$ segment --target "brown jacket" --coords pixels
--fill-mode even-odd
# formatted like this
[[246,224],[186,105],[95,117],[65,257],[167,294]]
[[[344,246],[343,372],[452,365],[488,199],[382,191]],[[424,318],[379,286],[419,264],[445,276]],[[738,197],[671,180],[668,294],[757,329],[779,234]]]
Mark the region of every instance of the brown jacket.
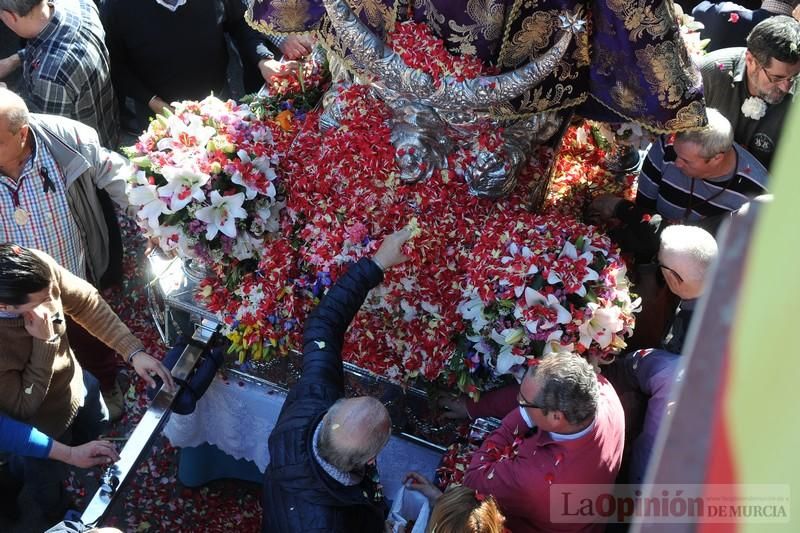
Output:
[[[0,357],[0,412],[29,423],[56,439],[69,427],[83,401],[84,391],[81,368],[69,346],[68,334],[64,323],[55,326],[60,337],[51,343],[31,336],[25,328],[23,318],[0,319],[0,344],[3,348]],[[51,266],[52,280],[50,291],[51,301],[46,303],[52,315],[56,313],[67,314],[97,338],[121,354],[126,355],[143,346],[110,308],[93,286],[62,268],[48,255],[36,251]]]

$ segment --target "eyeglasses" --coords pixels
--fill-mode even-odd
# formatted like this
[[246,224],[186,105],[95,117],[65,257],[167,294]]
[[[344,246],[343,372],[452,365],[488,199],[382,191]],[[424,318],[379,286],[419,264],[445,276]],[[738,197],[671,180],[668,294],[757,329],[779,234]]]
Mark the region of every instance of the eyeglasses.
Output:
[[659,269],[663,269],[671,272],[677,279],[679,283],[683,283],[684,281],[681,275],[675,270],[665,265],[661,264],[657,257],[653,262]]
[[527,401],[522,394],[521,389],[520,389],[517,396],[517,401],[519,406],[525,408],[533,408],[545,410],[545,407]]
[[790,85],[795,83],[800,76],[800,73],[790,77],[775,76],[775,75],[767,71],[765,67],[759,62],[759,66],[764,73],[770,83],[776,85],[785,82],[789,82]]

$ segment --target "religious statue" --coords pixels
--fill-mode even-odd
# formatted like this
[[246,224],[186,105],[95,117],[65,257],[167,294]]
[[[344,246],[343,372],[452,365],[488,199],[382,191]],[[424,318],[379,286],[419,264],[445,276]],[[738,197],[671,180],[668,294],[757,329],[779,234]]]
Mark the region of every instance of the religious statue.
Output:
[[[376,95],[393,110],[392,139],[402,179],[411,182],[426,179],[436,169],[447,168],[447,157],[455,147],[471,147],[476,155],[464,176],[473,194],[486,197],[504,196],[515,186],[517,174],[534,146],[551,140],[574,110],[588,118],[615,122],[634,121],[654,132],[671,132],[701,127],[705,120],[699,77],[689,58],[671,8],[670,0],[513,0],[255,0],[247,14],[249,23],[266,34],[316,32],[333,59],[350,78],[371,84]],[[463,80],[448,76],[440,81],[410,66],[384,42],[397,21],[410,20],[426,23],[453,54],[475,56],[499,73]],[[320,122],[322,128],[337,127],[336,83],[324,101],[325,112]],[[502,132],[502,144],[491,149],[476,144],[477,132],[489,129]]]

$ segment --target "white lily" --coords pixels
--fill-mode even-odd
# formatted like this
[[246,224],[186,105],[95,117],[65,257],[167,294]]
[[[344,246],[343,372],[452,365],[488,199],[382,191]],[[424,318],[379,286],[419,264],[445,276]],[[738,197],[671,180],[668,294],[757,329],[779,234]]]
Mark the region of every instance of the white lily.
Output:
[[500,332],[492,330],[490,336],[500,347],[497,357],[496,371],[500,374],[507,374],[516,365],[522,364],[525,361],[525,357],[513,354],[513,347],[525,337],[524,329],[518,328],[508,328]]
[[[548,294],[546,297],[534,289],[528,287],[524,290],[526,309],[538,305],[548,308],[556,313],[556,321],[546,320],[528,320],[524,323],[527,330],[534,334],[540,327],[545,330],[552,328],[556,324],[565,324],[571,321],[572,317],[568,310],[561,305],[556,297],[552,294]],[[524,319],[523,309],[516,307],[514,316],[518,319]]]
[[[592,253],[588,251],[579,255],[575,246],[571,242],[566,242],[558,258],[565,256],[573,260],[584,259],[590,264],[593,258]],[[599,279],[599,274],[590,268],[586,267],[586,272],[580,281],[580,286],[576,292],[580,296],[585,296],[586,292],[585,283],[589,281],[594,281]],[[547,281],[549,284],[564,283],[563,277],[554,270],[550,270]]]
[[181,116],[174,114],[170,115],[166,120],[168,135],[157,142],[157,148],[162,151],[168,149],[180,152],[193,147],[205,149],[208,142],[216,133],[215,128],[203,125],[203,121],[200,116],[187,113]]
[[204,201],[206,197],[202,187],[209,181],[210,176],[192,167],[162,167],[161,172],[167,182],[167,184],[159,188],[160,197],[169,197],[169,205],[172,210],[177,212],[182,209],[193,200]]
[[159,196],[157,186],[151,185],[147,179],[144,171],[137,171],[135,178],[136,184],[131,187],[128,192],[128,198],[131,205],[142,206],[137,213],[138,218],[142,220],[147,220],[148,226],[154,231],[158,229],[159,225],[159,216],[162,214],[172,214],[173,212]]
[[218,191],[214,190],[210,194],[211,205],[198,209],[195,214],[196,218],[207,224],[206,239],[211,240],[215,238],[219,231],[231,238],[235,238],[237,233],[236,227],[235,223],[236,219],[244,219],[248,216],[246,211],[242,207],[245,197],[243,193],[227,196],[221,196]]
[[550,355],[554,353],[574,353],[574,344],[570,343],[565,345],[561,343],[561,338],[564,332],[560,330],[556,330],[551,333],[546,340],[545,344],[542,351],[542,357]]
[[591,318],[579,326],[580,337],[579,343],[588,349],[593,340],[596,341],[601,348],[606,348],[611,344],[614,334],[623,329],[624,325],[621,315],[621,310],[618,306],[600,307],[598,304],[589,302],[586,307],[592,312]]
[[472,325],[472,329],[477,332],[481,331],[488,323],[483,313],[484,307],[483,302],[478,295],[476,290],[472,290],[464,295],[469,299],[464,300],[458,305],[457,310],[462,316],[466,320],[470,321]]
[[232,182],[245,188],[245,193],[248,200],[255,198],[258,194],[262,194],[270,198],[275,198],[277,191],[273,183],[277,176],[274,170],[270,165],[270,161],[268,157],[262,156],[252,160],[246,150],[238,150],[237,155],[242,162],[252,164],[255,169],[264,174],[267,179],[269,180],[265,190],[261,190],[251,186],[242,173],[238,171],[234,172],[231,178]]
[[186,238],[182,230],[176,226],[160,226],[152,232],[152,237],[158,238],[159,247],[166,252],[172,251],[178,249],[184,248],[182,245]]

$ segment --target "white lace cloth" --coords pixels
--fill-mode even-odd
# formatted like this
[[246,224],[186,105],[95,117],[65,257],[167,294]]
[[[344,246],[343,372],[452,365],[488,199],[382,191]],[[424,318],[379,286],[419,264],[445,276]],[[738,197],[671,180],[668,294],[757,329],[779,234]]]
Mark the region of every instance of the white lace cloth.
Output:
[[263,473],[269,461],[267,439],[275,424],[285,397],[282,392],[235,379],[225,381],[218,374],[202,398],[198,401],[196,410],[190,415],[180,415],[172,414],[164,430],[164,434],[175,447],[195,447],[207,442],[215,446],[237,459],[246,459],[254,462]]
[[[270,432],[274,427],[285,397],[284,393],[248,382],[233,379],[226,381],[217,375],[202,398],[198,401],[196,411],[189,415],[172,414],[164,430],[164,434],[175,447],[194,447],[208,442],[237,459],[252,460],[263,473],[269,461],[267,442]],[[394,435],[378,457],[378,467],[385,496],[392,498],[399,489],[406,472],[414,470],[431,479],[441,458],[441,452],[433,450]]]

